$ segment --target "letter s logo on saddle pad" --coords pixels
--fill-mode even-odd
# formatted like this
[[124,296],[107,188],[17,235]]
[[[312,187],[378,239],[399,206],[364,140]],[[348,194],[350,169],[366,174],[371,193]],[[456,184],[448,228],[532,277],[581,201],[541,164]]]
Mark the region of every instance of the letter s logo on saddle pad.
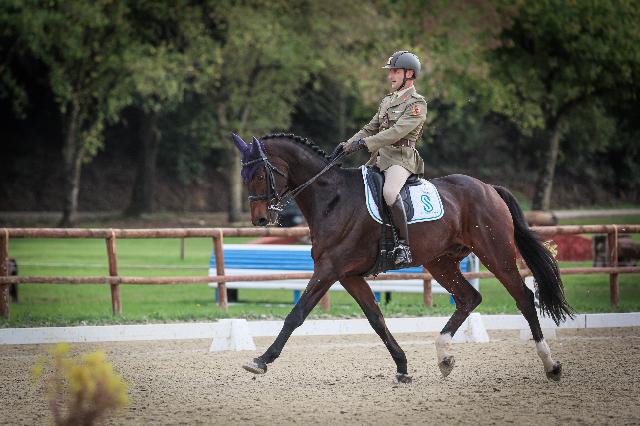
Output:
[[433,210],[433,206],[431,205],[429,195],[428,195],[425,194],[420,197],[422,204],[423,202],[423,207],[425,212],[429,213]]

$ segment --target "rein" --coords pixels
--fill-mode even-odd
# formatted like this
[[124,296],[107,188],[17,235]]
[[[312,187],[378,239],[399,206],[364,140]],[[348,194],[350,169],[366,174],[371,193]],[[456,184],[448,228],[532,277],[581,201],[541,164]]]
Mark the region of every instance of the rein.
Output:
[[310,185],[316,180],[323,174],[331,168],[341,159],[346,155],[342,152],[338,154],[338,155],[331,159],[329,163],[318,173],[304,183],[284,194],[282,198],[278,199],[278,203],[274,206],[273,205],[273,210],[280,211],[294,198],[301,192]]
[[250,202],[265,200],[269,203],[267,209],[272,212],[279,213],[300,193],[341,160],[345,155],[344,150],[331,158],[330,162],[318,173],[302,184],[291,190],[285,191],[281,197],[276,190],[274,171],[284,177],[287,176],[269,161],[261,146],[259,145],[260,158],[246,162],[241,163],[243,167],[263,162],[266,170],[267,188],[267,193],[260,195],[250,195],[248,198]]

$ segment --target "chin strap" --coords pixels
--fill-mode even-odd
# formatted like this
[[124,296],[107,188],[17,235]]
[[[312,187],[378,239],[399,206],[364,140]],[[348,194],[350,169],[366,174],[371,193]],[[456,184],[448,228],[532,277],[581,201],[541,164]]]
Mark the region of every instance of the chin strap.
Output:
[[402,90],[404,87],[408,79],[406,75],[407,71],[406,69],[403,69],[403,80],[402,84],[396,91]]
[[[403,69],[403,80],[402,84],[396,91],[402,90],[405,86],[406,82],[409,80],[415,80],[415,77],[407,78],[406,73],[407,75],[407,70],[405,69]],[[414,74],[415,76],[415,72],[414,70]]]

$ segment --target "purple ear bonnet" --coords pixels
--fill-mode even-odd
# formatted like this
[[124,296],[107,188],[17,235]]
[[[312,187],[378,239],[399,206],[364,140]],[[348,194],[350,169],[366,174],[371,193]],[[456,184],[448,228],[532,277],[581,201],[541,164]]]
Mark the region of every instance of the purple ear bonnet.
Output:
[[266,158],[264,151],[264,146],[261,141],[254,137],[253,138],[253,144],[246,144],[242,138],[232,132],[232,139],[234,144],[241,154],[241,161],[243,164],[241,171],[241,177],[245,183],[249,182],[253,177],[259,167],[263,165],[262,162],[256,162],[245,166],[244,164],[252,162],[261,158]]

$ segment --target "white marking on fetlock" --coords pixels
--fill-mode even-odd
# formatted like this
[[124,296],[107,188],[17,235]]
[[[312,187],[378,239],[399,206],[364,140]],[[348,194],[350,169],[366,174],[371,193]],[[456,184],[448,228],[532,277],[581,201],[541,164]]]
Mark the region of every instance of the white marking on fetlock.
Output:
[[438,362],[439,364],[443,361],[445,357],[449,356],[449,353],[451,348],[452,334],[450,333],[441,334],[437,337],[435,342]]
[[543,363],[546,372],[551,372],[553,369],[555,364],[551,356],[550,348],[547,344],[543,338],[540,342],[536,342],[536,346],[537,352]]

